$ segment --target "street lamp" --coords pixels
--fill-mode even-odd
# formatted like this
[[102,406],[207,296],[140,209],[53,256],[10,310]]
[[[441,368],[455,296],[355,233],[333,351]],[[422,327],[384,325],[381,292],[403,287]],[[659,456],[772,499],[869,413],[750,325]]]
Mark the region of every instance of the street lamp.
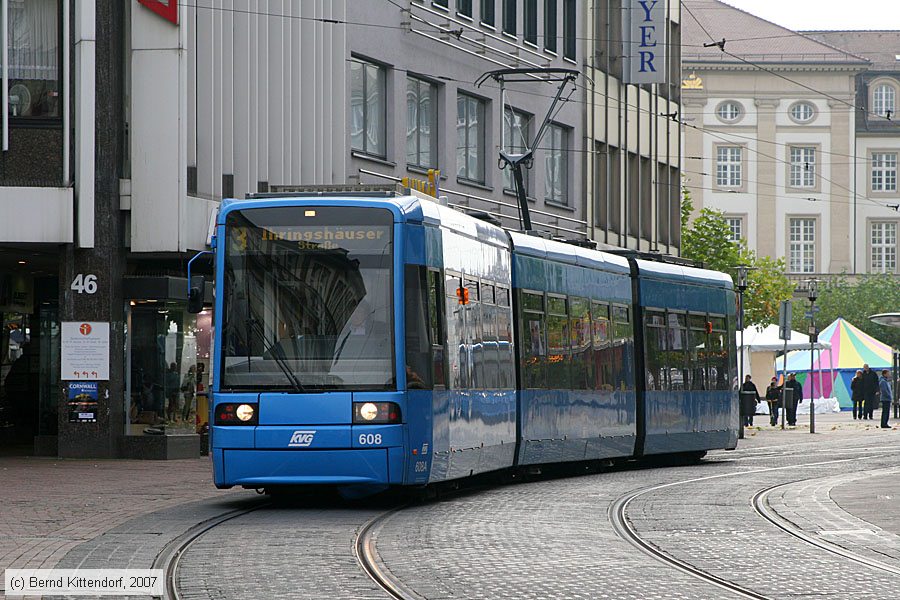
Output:
[[744,374],[744,317],[743,294],[748,287],[748,275],[751,268],[742,264],[737,267],[737,275],[738,305],[737,326],[740,332],[740,345],[738,375],[740,414],[739,440],[744,438],[744,417],[743,413],[744,403],[742,394],[743,390]]
[[809,376],[810,386],[810,433],[815,433],[815,408],[813,388],[814,383],[813,378],[814,348],[817,339],[817,333],[815,325],[815,302],[818,296],[817,283],[816,279],[810,279],[808,282],[807,292],[810,303],[810,325],[809,329],[810,345],[810,372]]

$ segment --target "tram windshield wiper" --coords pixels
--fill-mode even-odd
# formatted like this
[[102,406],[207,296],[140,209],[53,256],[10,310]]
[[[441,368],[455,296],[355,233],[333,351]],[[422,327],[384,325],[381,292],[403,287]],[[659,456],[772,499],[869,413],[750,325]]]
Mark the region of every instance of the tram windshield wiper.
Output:
[[296,392],[301,393],[306,391],[296,374],[287,363],[283,348],[278,343],[270,343],[261,324],[255,318],[251,317],[248,320],[248,327],[255,326],[259,328],[258,332],[263,345],[263,353],[271,356],[282,371]]

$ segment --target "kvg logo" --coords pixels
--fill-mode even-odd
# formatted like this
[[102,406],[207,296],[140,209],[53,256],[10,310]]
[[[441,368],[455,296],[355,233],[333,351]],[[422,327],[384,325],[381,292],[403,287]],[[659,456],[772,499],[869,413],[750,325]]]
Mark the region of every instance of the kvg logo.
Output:
[[298,430],[293,432],[288,447],[309,447],[313,441],[316,430]]

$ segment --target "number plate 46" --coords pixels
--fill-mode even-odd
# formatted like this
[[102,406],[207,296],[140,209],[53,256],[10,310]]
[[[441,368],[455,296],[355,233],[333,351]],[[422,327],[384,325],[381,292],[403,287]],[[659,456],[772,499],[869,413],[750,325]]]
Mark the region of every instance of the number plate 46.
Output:
[[95,294],[98,290],[98,285],[97,276],[94,274],[77,274],[70,286],[70,289],[80,294],[84,293],[89,294]]

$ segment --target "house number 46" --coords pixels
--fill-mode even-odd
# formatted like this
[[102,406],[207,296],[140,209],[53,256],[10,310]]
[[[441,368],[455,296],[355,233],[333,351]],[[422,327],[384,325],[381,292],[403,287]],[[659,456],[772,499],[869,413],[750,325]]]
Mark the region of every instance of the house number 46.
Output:
[[70,289],[75,291],[80,294],[84,293],[91,294],[96,293],[98,289],[97,276],[93,274],[77,274],[70,286]]

